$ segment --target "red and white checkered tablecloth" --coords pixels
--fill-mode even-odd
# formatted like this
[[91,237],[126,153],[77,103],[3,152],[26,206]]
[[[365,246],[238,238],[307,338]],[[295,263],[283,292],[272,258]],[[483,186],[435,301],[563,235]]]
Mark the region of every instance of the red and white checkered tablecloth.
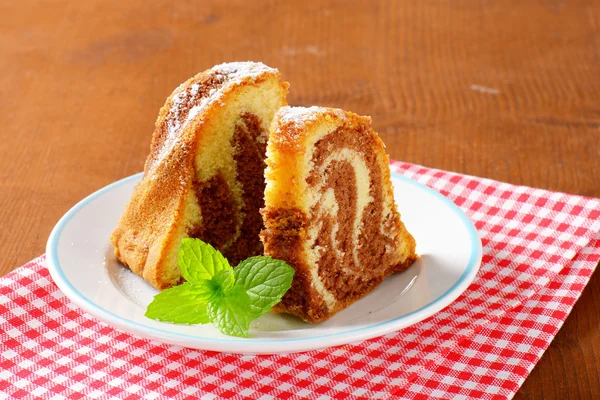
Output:
[[453,304],[425,321],[379,338],[324,350],[288,355],[234,355],[183,348],[131,336],[94,319],[69,301],[52,282],[43,255],[0,279],[0,398],[119,398],[143,399],[170,398],[235,398],[280,399],[306,397],[311,398],[400,398],[505,399],[513,396],[559,330],[600,260],[600,200],[529,188],[393,161],[392,168],[402,174],[437,190],[455,202],[473,221],[483,242],[484,252],[481,270],[471,286]]

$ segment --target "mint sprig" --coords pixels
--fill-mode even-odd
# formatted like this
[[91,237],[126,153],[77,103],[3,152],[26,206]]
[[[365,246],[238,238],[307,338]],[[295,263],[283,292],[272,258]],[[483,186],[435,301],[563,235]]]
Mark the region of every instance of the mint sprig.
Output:
[[160,321],[182,324],[200,324],[213,323],[223,334],[243,337],[247,337],[251,321],[270,311],[273,306],[279,302],[291,285],[295,270],[283,261],[264,256],[249,257],[233,269],[222,254],[209,244],[197,239],[184,238],[179,250],[178,261],[183,277],[187,282],[163,291],[155,296],[146,311],[146,317]]
[[[247,259],[241,262],[234,270],[235,281],[239,283],[244,289],[248,297],[248,308],[254,313],[258,315],[264,314],[264,310],[270,310],[273,306],[279,302],[282,296],[291,286],[294,270],[284,262],[265,256],[255,256]],[[284,292],[280,293],[282,288],[286,288]]]
[[178,258],[178,262],[182,275],[186,281],[191,282],[205,280],[209,280],[221,270],[232,270],[225,257],[211,245],[200,240],[196,239],[184,238],[179,249]]

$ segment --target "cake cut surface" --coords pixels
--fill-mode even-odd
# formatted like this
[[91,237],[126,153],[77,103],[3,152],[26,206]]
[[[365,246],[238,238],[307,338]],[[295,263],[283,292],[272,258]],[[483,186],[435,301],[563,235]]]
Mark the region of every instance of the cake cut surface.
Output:
[[265,254],[285,261],[296,270],[292,287],[275,308],[279,312],[294,314],[309,322],[323,321],[368,293],[378,286],[387,275],[407,269],[416,259],[415,241],[402,223],[394,201],[389,169],[389,160],[383,143],[371,126],[371,119],[337,109],[317,107],[283,107],[276,114],[272,124],[267,150],[265,207],[262,211],[265,227],[261,233]]
[[199,238],[211,244],[224,254],[233,265],[250,256],[262,254],[263,247],[258,235],[264,225],[259,211],[263,206],[265,152],[270,124],[276,111],[285,104],[289,83],[281,81],[279,72],[260,63],[237,62],[218,65],[193,77],[179,86],[170,96],[160,111],[153,134],[150,152],[145,164],[143,178],[137,186],[111,238],[117,259],[158,289],[163,289],[179,284],[182,280],[177,261],[177,252],[183,237]]

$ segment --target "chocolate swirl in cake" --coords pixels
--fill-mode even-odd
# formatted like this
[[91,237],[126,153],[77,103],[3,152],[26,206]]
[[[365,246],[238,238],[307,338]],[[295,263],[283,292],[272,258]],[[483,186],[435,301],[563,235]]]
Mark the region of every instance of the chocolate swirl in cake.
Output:
[[[316,143],[312,157],[313,169],[306,178],[312,196],[309,219],[316,222],[315,228],[309,231],[308,238],[309,251],[315,254],[315,261],[318,266],[318,274],[325,288],[339,301],[344,301],[346,297],[352,297],[382,280],[385,270],[378,276],[360,273],[364,270],[376,270],[380,263],[385,263],[386,247],[393,245],[393,240],[384,234],[384,203],[382,181],[382,173],[374,152],[367,150],[376,146],[372,136],[360,131],[369,127],[362,126],[351,129],[340,127]],[[343,268],[336,268],[340,262]],[[327,306],[334,306],[331,301]],[[324,296],[327,303],[328,296]]]
[[236,125],[232,141],[232,145],[235,150],[233,155],[238,183],[241,187],[242,193],[237,199],[221,172],[204,182],[194,181],[194,186],[196,197],[202,211],[202,223],[192,227],[188,233],[189,237],[198,238],[213,245],[222,252],[232,265],[236,265],[242,260],[249,256],[262,254],[263,247],[259,237],[263,224],[262,218],[258,211],[264,206],[264,199],[262,195],[265,185],[264,176],[266,143],[264,139],[266,132],[262,127],[260,121],[257,116],[251,113],[242,113],[240,117],[240,123]]

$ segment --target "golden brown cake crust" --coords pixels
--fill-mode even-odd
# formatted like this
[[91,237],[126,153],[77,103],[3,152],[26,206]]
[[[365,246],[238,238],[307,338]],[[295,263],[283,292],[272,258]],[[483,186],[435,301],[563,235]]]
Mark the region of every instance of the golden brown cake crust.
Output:
[[[145,163],[144,176],[137,186],[111,238],[117,259],[157,288],[162,289],[178,284],[182,281],[176,260],[176,252],[182,237],[210,232],[217,241],[216,224],[208,230],[204,229],[203,220],[210,224],[210,216],[229,207],[235,219],[236,239],[249,237],[239,233],[244,224],[242,211],[254,215],[253,229],[258,233],[260,226],[256,227],[256,216],[260,220],[257,204],[246,205],[243,185],[238,180],[236,157],[248,158],[240,148],[255,152],[249,157],[255,173],[258,159],[262,164],[261,142],[265,142],[270,118],[279,107],[284,105],[289,84],[281,81],[278,71],[259,63],[231,63],[217,66],[198,74],[182,84],[171,94],[162,108],[156,122],[149,155]],[[208,143],[222,139],[219,129],[231,131],[222,146],[232,160],[222,162],[224,168],[207,176],[211,162],[210,157],[224,158],[213,154],[208,150]],[[242,243],[237,258],[260,253],[263,248],[256,234],[252,243]],[[202,201],[212,195],[214,202],[222,204],[201,216]],[[250,136],[252,144],[242,143]],[[219,181],[219,173],[228,184]],[[251,206],[256,210],[247,210]]]
[[373,290],[388,274],[408,268],[417,257],[415,253],[415,242],[402,223],[393,199],[388,160],[383,143],[371,127],[371,119],[339,110],[314,107],[309,109],[286,107],[277,114],[272,124],[268,148],[266,206],[262,212],[266,226],[261,235],[267,255],[285,260],[297,270],[292,287],[276,307],[276,311],[294,314],[310,322],[323,321]]

